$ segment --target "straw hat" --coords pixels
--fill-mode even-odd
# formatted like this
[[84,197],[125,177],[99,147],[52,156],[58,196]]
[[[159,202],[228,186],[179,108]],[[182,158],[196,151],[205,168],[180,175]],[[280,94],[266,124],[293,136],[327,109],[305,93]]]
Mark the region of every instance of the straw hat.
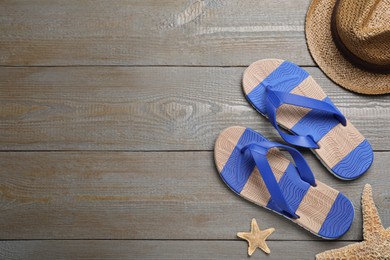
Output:
[[356,92],[366,94],[379,94],[390,93],[390,0],[313,0],[309,8],[306,18],[306,37],[309,50],[313,58],[326,75],[334,81],[343,87]]

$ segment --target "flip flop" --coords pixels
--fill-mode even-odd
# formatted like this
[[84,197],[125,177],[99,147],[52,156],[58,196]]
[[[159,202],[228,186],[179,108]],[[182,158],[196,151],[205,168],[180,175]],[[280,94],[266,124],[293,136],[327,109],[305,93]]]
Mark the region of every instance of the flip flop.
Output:
[[[258,112],[269,119],[272,124],[287,143],[310,149],[328,169],[332,173],[340,179],[349,180],[358,178],[370,167],[373,161],[373,152],[369,143],[363,136],[344,116],[336,107],[322,89],[306,71],[291,62],[275,59],[264,59],[251,64],[244,73],[243,80],[243,89],[247,99]],[[283,127],[288,133],[281,130],[279,126]]]
[[[316,235],[326,239],[335,239],[343,235],[351,226],[354,216],[354,208],[350,200],[341,193],[315,179],[303,156],[294,148],[270,141],[258,133],[248,128],[240,127],[231,127],[224,130],[217,139],[214,151],[215,162],[221,177],[230,189],[242,197],[258,205],[271,210],[291,220]],[[295,166],[286,158],[278,148],[286,150],[295,161]]]

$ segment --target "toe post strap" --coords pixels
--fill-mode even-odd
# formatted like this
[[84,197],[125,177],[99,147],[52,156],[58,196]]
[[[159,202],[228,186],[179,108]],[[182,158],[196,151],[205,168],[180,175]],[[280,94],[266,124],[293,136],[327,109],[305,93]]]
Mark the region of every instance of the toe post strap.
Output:
[[284,104],[287,104],[296,106],[303,107],[328,113],[332,115],[344,126],[346,127],[347,121],[344,115],[332,104],[324,101],[306,97],[299,95],[288,93],[281,91],[272,90],[272,87],[268,86],[266,88],[267,95],[266,96],[266,110],[270,121],[285,141],[291,144],[303,147],[314,149],[320,148],[311,135],[302,136],[290,134],[284,132],[280,129],[276,120],[276,113],[278,108]]
[[295,163],[296,168],[300,178],[314,187],[316,186],[315,178],[311,170],[306,161],[299,151],[291,147],[274,142],[265,141],[261,142],[251,143],[239,148],[243,155],[249,155],[254,161],[271,196],[271,198],[278,207],[282,210],[284,214],[291,218],[297,219],[299,217],[291,208],[288,204],[278,183],[272,170],[267,158],[267,154],[271,148],[281,148],[289,152],[293,159]]

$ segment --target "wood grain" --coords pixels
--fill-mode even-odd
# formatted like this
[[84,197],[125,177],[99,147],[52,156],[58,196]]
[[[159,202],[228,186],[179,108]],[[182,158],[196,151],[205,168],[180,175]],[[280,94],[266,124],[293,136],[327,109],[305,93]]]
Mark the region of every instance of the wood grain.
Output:
[[[238,240],[232,241],[139,241],[135,240],[131,241],[94,240],[74,241],[65,240],[49,241],[4,241],[0,242],[0,256],[3,260],[26,259],[34,260],[49,259],[127,259],[162,259],[177,260],[188,259],[248,259],[247,252],[247,242]],[[271,250],[271,254],[266,256],[263,252],[258,250],[252,255],[251,259],[270,259],[300,259],[304,260],[309,259],[314,259],[314,255],[320,252],[331,249],[345,246],[350,242],[306,241],[296,241],[292,242],[284,241],[266,241]]]
[[[288,220],[244,200],[229,190],[220,178],[215,168],[212,152],[1,152],[0,157],[0,213],[0,239],[229,239],[236,239],[236,232],[248,229],[251,218],[255,217],[262,228],[275,227],[276,231],[272,236],[272,240],[313,240],[320,239]],[[390,167],[389,152],[376,152],[374,165],[363,177],[355,181],[347,182],[336,179],[310,154],[305,155],[317,178],[321,181],[342,192],[354,202],[356,216],[351,228],[341,240],[357,240],[362,238],[361,214],[360,201],[362,189],[365,183],[373,184],[374,199],[385,227],[390,226],[390,198],[388,171]]]
[[[240,86],[244,68],[151,67],[54,67],[17,68],[1,67],[0,72],[0,150],[7,150],[197,150],[212,150],[217,136],[226,127],[239,125],[252,128],[259,131],[268,138],[278,140],[278,135],[269,122],[256,112],[245,99]],[[390,146],[390,138],[383,138],[390,135],[390,96],[378,96],[372,97],[357,95],[338,87],[329,80],[316,68],[306,68],[344,114],[369,141],[375,150],[388,150]]]
[[[236,231],[249,230],[250,218],[256,217],[261,228],[275,227],[276,231],[268,243],[272,252],[268,259],[312,259],[317,252],[346,245],[346,241],[331,242],[313,241],[318,239],[293,223],[243,200],[231,192],[220,179],[215,168],[212,153],[215,139],[224,128],[234,125],[250,126],[275,141],[276,131],[246,101],[241,90],[241,81],[244,68],[257,59],[274,58],[288,59],[300,65],[313,66],[304,38],[304,18],[310,0],[259,2],[255,0],[82,0],[20,0],[1,2],[0,21],[0,259],[246,259],[247,242],[237,240]],[[317,68],[307,68],[336,104],[378,151],[390,150],[390,119],[390,96],[366,97],[353,94],[334,85]],[[390,212],[388,171],[390,152],[376,152],[373,168],[361,179],[346,183],[333,178],[311,154],[306,154],[313,169],[320,180],[345,193],[355,204],[356,218],[352,228],[341,240],[361,240],[360,193],[366,181],[373,185],[375,201],[384,225],[390,226]],[[265,257],[262,252],[255,252],[253,259]]]
[[81,2],[77,0],[62,1],[40,0],[21,0],[19,1],[3,1],[0,11],[0,65],[27,66],[44,65],[48,66],[69,65],[190,65],[227,66],[248,65],[253,61],[253,57],[259,58],[280,57],[291,60],[301,65],[314,65],[305,44],[304,28],[304,19],[310,0],[299,0],[292,2],[288,0],[272,1],[262,4],[255,0],[232,0],[228,1],[216,0],[116,0],[109,1],[99,0],[85,0]]

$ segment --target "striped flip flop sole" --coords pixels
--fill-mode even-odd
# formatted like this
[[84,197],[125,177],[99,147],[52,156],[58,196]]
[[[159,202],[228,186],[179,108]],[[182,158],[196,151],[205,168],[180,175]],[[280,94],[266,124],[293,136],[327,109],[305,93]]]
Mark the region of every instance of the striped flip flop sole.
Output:
[[[369,143],[359,131],[348,121],[345,127],[333,116],[320,111],[312,110],[307,108],[284,104],[277,111],[277,122],[280,126],[294,134],[306,136],[311,135],[320,148],[311,150],[328,169],[337,177],[348,180],[358,178],[371,166],[373,159],[373,154],[372,149]],[[250,65],[244,73],[243,80],[243,89],[247,99],[258,112],[267,117],[265,99],[265,86],[271,86],[275,90],[287,92],[332,103],[322,89],[307,72],[298,66],[290,62],[276,59],[264,59],[256,62]]]
[[[318,186],[314,187],[303,181],[299,176],[294,165],[276,148],[272,148],[267,155],[267,158],[278,183],[287,202],[299,217],[298,219],[293,219],[286,217],[296,223],[318,236],[328,239],[334,239],[339,237],[345,233],[351,225],[354,217],[354,209],[352,203],[343,194],[319,181],[315,181]],[[240,127],[231,127],[224,130],[217,139],[214,151],[215,162],[221,177],[228,187],[242,197],[258,205],[269,209],[284,216],[274,205],[272,200],[259,171],[252,160],[240,160],[241,152],[237,147],[242,147],[250,143],[255,142],[268,141],[258,133],[248,128]],[[241,165],[237,164],[241,161]]]

